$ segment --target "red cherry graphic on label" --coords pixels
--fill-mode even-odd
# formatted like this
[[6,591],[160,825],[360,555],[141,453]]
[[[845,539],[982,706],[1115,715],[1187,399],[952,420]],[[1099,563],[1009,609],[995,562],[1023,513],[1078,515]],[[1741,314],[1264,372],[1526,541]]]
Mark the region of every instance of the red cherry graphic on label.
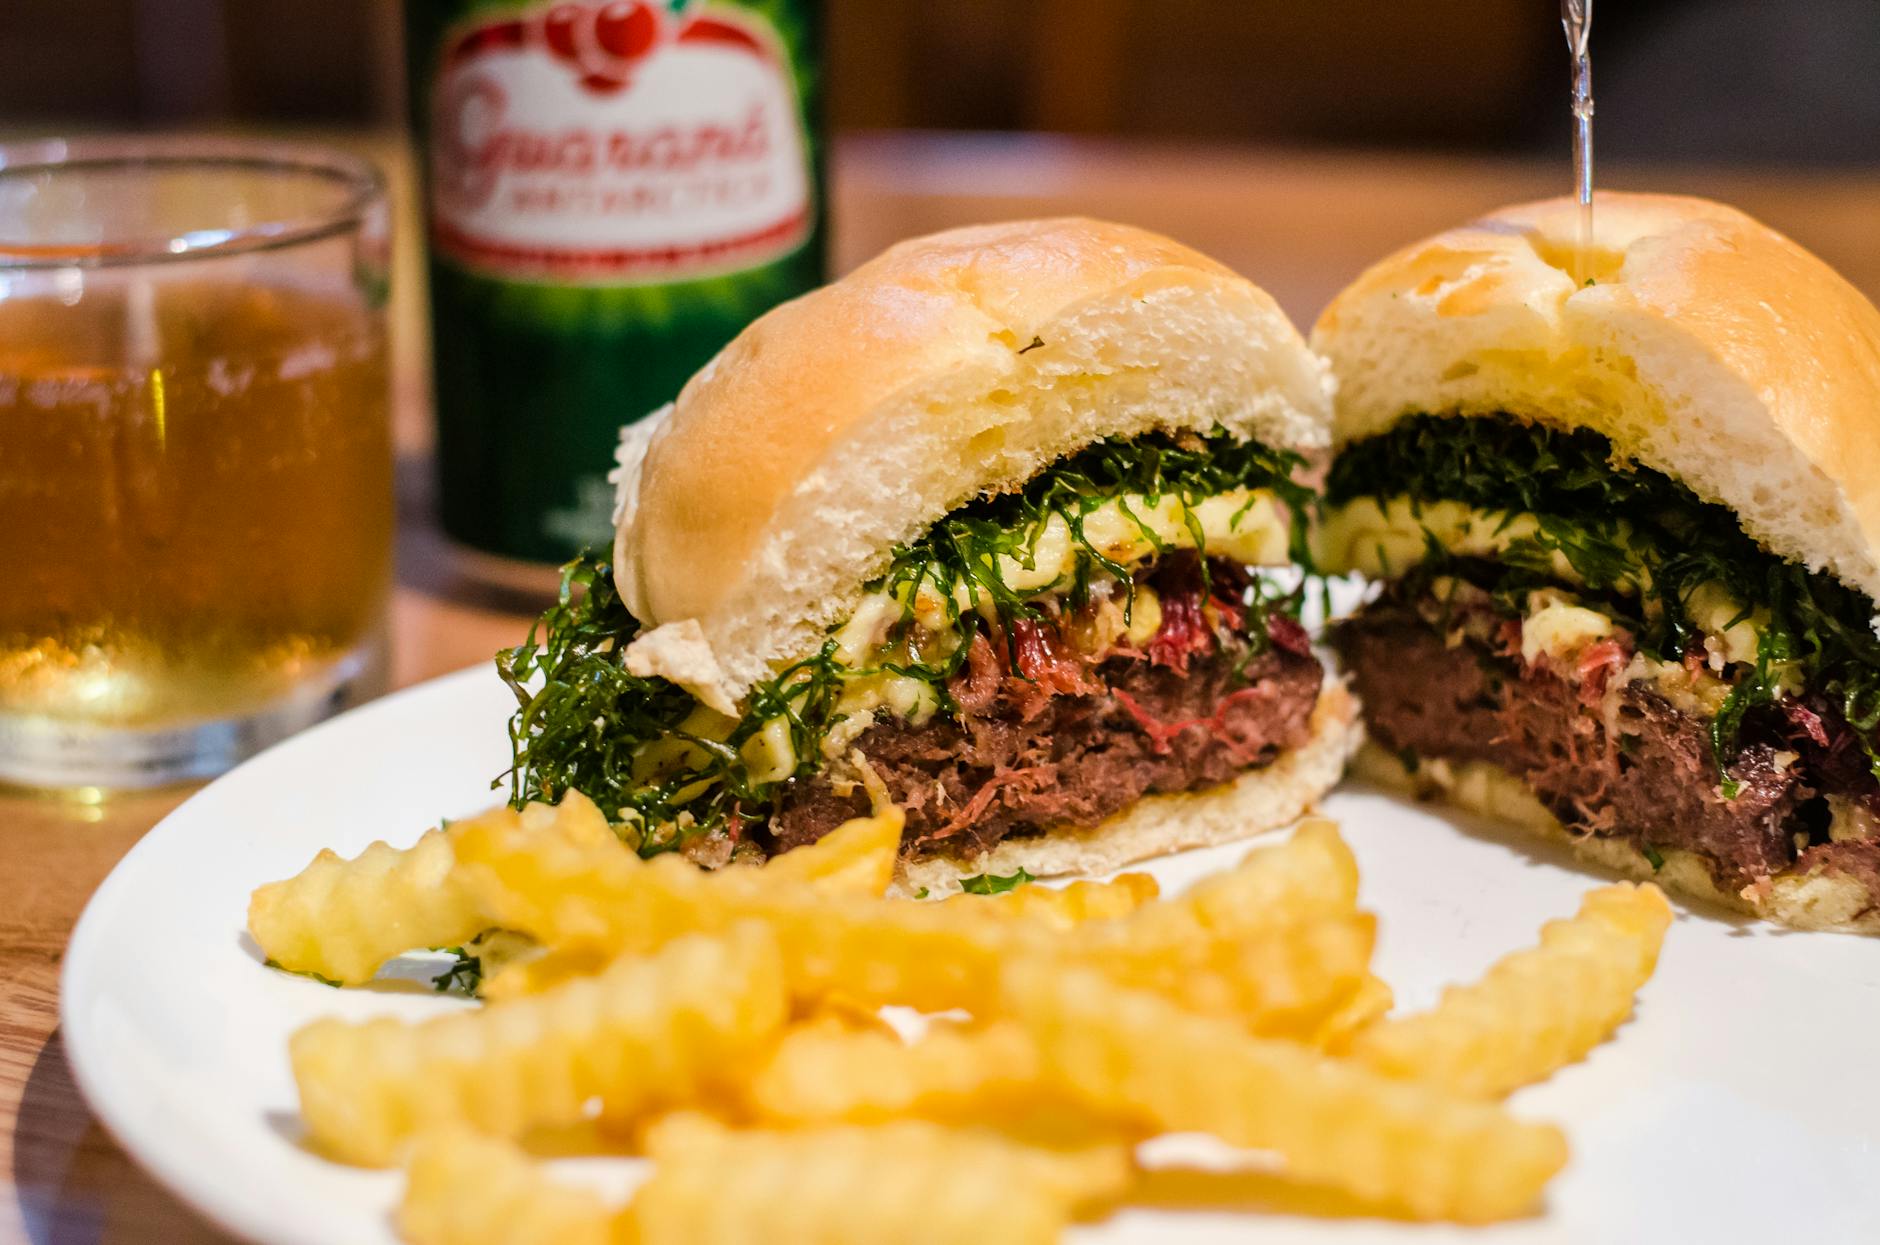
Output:
[[680,30],[674,41],[683,44],[712,44],[740,49],[767,60],[770,54],[762,43],[745,29],[727,22],[702,15],[693,19]]
[[578,61],[577,28],[587,14],[583,6],[575,4],[562,4],[550,9],[542,19],[543,37],[556,58],[572,63]]
[[496,51],[522,47],[524,43],[523,27],[520,22],[511,21],[496,24],[473,32],[463,37],[449,55],[453,63],[464,61]]
[[654,43],[658,30],[658,17],[653,9],[634,0],[616,0],[600,8],[595,25],[596,40],[604,51],[621,60],[635,59],[645,54]]
[[581,86],[590,92],[596,94],[610,94],[619,90],[626,85],[626,80],[597,74],[589,74],[580,79]]

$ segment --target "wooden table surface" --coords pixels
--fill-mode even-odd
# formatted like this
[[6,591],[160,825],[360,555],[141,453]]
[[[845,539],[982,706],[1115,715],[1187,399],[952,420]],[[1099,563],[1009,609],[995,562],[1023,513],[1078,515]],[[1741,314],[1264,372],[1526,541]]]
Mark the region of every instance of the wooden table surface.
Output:
[[[853,138],[837,145],[833,202],[837,266],[845,269],[898,238],[960,223],[1075,211],[1162,229],[1262,282],[1302,324],[1365,264],[1394,246],[1503,202],[1559,192],[1568,181],[1565,161],[1550,165],[1470,160],[1122,146],[1057,138],[883,136]],[[119,796],[99,805],[0,793],[0,1242],[219,1241],[226,1239],[152,1183],[104,1133],[77,1096],[57,1030],[58,974],[66,941],[83,904],[117,859],[188,793],[185,789]],[[483,660],[520,634],[528,603],[479,589],[454,575],[428,513],[428,429],[415,249],[407,229],[395,297],[402,528],[393,614],[393,680],[399,687]],[[1872,295],[1880,294],[1880,251],[1872,232],[1880,214],[1880,176],[1621,169],[1605,171],[1610,186],[1699,192],[1734,201],[1811,247]],[[394,139],[344,139],[383,160],[407,215],[411,199],[404,158]]]

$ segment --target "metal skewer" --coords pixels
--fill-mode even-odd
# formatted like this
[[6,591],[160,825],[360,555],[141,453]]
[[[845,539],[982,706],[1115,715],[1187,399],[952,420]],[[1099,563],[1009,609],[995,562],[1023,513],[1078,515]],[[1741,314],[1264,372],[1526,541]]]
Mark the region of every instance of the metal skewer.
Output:
[[1581,268],[1588,264],[1593,238],[1593,143],[1592,126],[1594,103],[1592,95],[1589,45],[1593,0],[1562,0],[1562,22],[1572,58],[1572,111],[1575,121],[1573,147],[1576,187],[1580,206],[1578,243],[1575,262],[1575,280],[1583,282],[1587,275]]

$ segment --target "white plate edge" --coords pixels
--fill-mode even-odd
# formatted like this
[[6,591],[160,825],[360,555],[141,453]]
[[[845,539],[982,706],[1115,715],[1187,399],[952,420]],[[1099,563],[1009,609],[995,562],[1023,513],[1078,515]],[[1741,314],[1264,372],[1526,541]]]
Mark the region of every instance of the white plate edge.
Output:
[[73,999],[85,997],[83,973],[93,957],[88,945],[100,937],[110,901],[136,871],[139,859],[153,850],[149,845],[223,779],[263,762],[293,742],[347,725],[354,715],[377,711],[425,693],[439,694],[448,686],[493,676],[488,663],[482,662],[403,688],[336,716],[276,743],[196,791],[153,826],[120,858],[88,899],[66,945],[59,980],[58,1035],[72,1079],[87,1109],[124,1153],[156,1180],[166,1193],[222,1229],[260,1245],[327,1245],[326,1238],[282,1231],[279,1220],[263,1223],[249,1219],[238,1200],[223,1202],[218,1192],[203,1192],[188,1163],[169,1160],[161,1138],[153,1137],[141,1124],[132,1123],[97,1085],[94,1067],[106,1057],[87,1046],[85,1025],[73,1026]]

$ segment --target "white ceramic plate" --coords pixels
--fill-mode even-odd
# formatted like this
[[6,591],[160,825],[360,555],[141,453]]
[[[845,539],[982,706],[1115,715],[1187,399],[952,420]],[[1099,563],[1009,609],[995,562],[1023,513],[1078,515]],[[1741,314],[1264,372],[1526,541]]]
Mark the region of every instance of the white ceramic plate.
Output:
[[[255,1240],[312,1245],[388,1243],[398,1176],[337,1167],[301,1149],[285,1040],[314,1016],[425,1015],[461,1004],[412,987],[343,992],[265,969],[243,931],[248,894],[259,883],[293,874],[322,846],[351,856],[375,838],[407,843],[439,817],[465,814],[491,802],[490,780],[507,762],[502,722],[513,701],[487,670],[470,670],[403,693],[314,729],[242,766],[180,807],[127,856],[92,899],[69,948],[62,1004],[65,1042],[82,1091],[107,1127],[158,1179],[223,1227]],[[1635,1020],[1588,1061],[1515,1099],[1518,1112],[1564,1123],[1575,1155],[1536,1218],[1484,1231],[1280,1217],[1257,1221],[1217,1212],[1133,1210],[1073,1234],[1076,1241],[1470,1242],[1880,1241],[1880,941],[1782,932],[1681,910]],[[1443,982],[1471,977],[1501,952],[1531,942],[1542,919],[1572,912],[1580,892],[1599,879],[1487,828],[1360,790],[1341,791],[1326,806],[1342,822],[1363,866],[1363,902],[1382,917],[1378,967],[1410,1008],[1430,1002]],[[1235,846],[1176,856],[1150,866],[1168,891],[1240,856]],[[580,1173],[625,1187],[630,1164]]]

